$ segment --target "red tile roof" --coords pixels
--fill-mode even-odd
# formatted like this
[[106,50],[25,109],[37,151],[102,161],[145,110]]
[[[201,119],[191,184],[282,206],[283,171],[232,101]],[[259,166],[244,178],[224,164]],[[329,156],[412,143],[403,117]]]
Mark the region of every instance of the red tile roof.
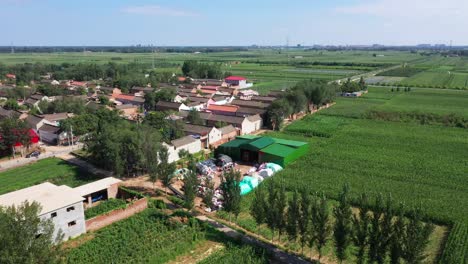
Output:
[[246,78],[245,77],[237,76],[228,76],[230,77],[226,77],[225,80],[228,81],[237,81],[246,80]]
[[80,86],[84,86],[87,84],[85,82],[73,81],[72,80],[71,85]]
[[201,89],[201,92],[207,94],[213,94],[217,92],[216,90],[211,90]]
[[6,76],[5,74],[6,78],[15,79],[16,77],[16,75],[12,74],[6,74]]
[[111,97],[115,97],[113,98],[117,99],[132,100],[136,97],[132,95],[119,94],[115,94]]
[[218,90],[219,86],[212,86],[208,85],[206,86],[202,86],[201,89],[216,90]]
[[207,109],[207,110],[212,111],[219,111],[230,112],[235,113],[238,109],[238,107],[237,106],[229,105],[218,105],[210,104]]

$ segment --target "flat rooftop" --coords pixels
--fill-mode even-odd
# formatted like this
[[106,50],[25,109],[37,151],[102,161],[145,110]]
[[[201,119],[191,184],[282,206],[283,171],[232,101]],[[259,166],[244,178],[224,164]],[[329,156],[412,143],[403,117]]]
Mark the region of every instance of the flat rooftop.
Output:
[[38,215],[42,215],[79,202],[85,200],[82,196],[72,188],[64,185],[58,186],[48,182],[47,182],[5,194],[0,196],[0,206],[18,206],[27,200],[29,203],[35,202],[39,203],[42,207],[41,211]]
[[103,179],[93,182],[80,186],[74,188],[73,190],[77,193],[82,196],[84,196],[100,191],[107,189],[112,185],[120,182],[122,181],[113,177],[108,177]]

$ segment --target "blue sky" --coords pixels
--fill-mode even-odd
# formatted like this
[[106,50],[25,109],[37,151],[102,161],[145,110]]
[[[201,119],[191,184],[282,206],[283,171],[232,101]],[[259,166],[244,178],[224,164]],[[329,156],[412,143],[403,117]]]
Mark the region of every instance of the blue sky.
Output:
[[221,45],[284,45],[289,37],[290,45],[301,44],[305,45],[322,44],[375,44],[402,45],[424,43],[449,43],[451,39],[454,45],[468,45],[468,0],[273,0],[133,0],[0,0],[0,15],[2,22],[0,45],[89,45],[117,45],[152,44],[160,46]]

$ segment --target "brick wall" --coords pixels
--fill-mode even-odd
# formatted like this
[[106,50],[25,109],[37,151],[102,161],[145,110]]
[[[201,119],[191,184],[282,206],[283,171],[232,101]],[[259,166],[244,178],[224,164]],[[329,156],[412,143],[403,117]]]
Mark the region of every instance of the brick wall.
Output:
[[148,202],[146,197],[141,199],[134,202],[125,209],[120,209],[112,211],[106,214],[95,217],[86,221],[86,232],[98,230],[109,225],[113,223],[127,218],[146,209],[148,206]]
[[119,183],[114,183],[116,184],[111,185],[107,190],[108,199],[111,198],[117,198],[117,196],[119,189]]

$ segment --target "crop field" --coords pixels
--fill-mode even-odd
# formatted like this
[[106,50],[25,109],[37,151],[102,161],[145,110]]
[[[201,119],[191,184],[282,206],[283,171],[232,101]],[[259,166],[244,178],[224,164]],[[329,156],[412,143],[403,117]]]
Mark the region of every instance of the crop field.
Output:
[[392,92],[388,89],[384,88],[377,88],[369,95],[373,96],[373,92],[382,94],[382,96],[392,96],[392,99],[383,104],[375,108],[378,110],[386,111],[413,112],[420,112],[441,115],[455,114],[468,118],[467,104],[468,102],[468,91],[450,90],[424,89],[412,89],[411,92]]
[[[260,63],[270,62],[287,64],[289,62],[299,63],[304,62],[326,62],[370,64],[386,64],[390,65],[413,61],[420,60],[420,56],[409,52],[387,51],[378,52],[366,51],[308,51],[296,49],[283,50],[277,49],[253,49],[248,51],[230,52],[219,52],[195,54],[193,53],[167,53],[163,52],[147,53],[123,53],[101,52],[76,52],[36,53],[28,53],[0,54],[0,62],[5,64],[30,63],[55,63],[59,64],[64,62],[73,63],[84,62],[105,63],[109,61],[113,61],[119,63],[134,62],[151,63],[154,57],[156,62],[177,62],[181,62],[185,60],[193,60],[219,62],[239,61],[243,62]],[[377,57],[373,57],[374,53],[384,55]]]
[[455,72],[444,70],[436,70],[424,71],[402,81],[401,82],[402,85],[426,87],[447,88],[451,88],[468,89],[468,73],[462,72]]
[[0,173],[0,194],[2,194],[48,181],[58,185],[66,185],[71,187],[75,187],[95,180],[96,176],[88,173],[75,166],[71,165],[63,160],[56,158],[47,158],[49,159],[44,159],[32,164],[8,170]]
[[[386,195],[391,194],[395,202],[402,202],[409,208],[421,205],[427,219],[441,225],[434,230],[427,248],[427,262],[431,263],[438,259],[443,247],[448,228],[446,226],[456,222],[459,227],[450,233],[450,245],[443,250],[446,259],[462,259],[466,251],[458,243],[467,244],[466,225],[468,218],[465,208],[468,208],[468,187],[466,183],[468,179],[468,130],[466,129],[435,124],[422,125],[418,122],[403,119],[396,122],[377,120],[368,116],[369,111],[406,112],[418,112],[437,115],[446,115],[451,114],[466,117],[466,106],[468,102],[467,91],[413,88],[410,92],[393,91],[389,88],[370,87],[369,93],[359,98],[337,98],[335,105],[312,116],[308,116],[289,125],[281,132],[270,133],[271,136],[309,142],[310,146],[309,154],[292,163],[273,178],[285,184],[288,192],[306,186],[311,192],[324,191],[327,196],[335,200],[344,183],[350,184],[353,198],[364,192],[374,196],[380,193]],[[246,195],[242,205],[242,211],[236,223],[243,228],[270,239],[273,232],[264,225],[258,226],[248,211],[254,195]],[[331,255],[333,248],[331,242],[325,249],[325,255]],[[288,248],[299,252],[300,246],[294,244],[287,244]]]
[[195,246],[196,242],[204,239],[204,231],[197,225],[182,224],[175,221],[171,223],[164,214],[154,209],[147,209],[143,212],[104,228],[94,233],[94,238],[77,247],[70,250],[67,255],[67,263],[164,263],[174,258],[178,255],[187,252]]
[[[468,220],[468,215],[460,208],[468,208],[468,186],[466,186],[468,151],[468,131],[463,129],[434,126],[426,126],[397,122],[389,122],[360,119],[349,119],[348,124],[340,128],[331,138],[313,146],[309,155],[293,164],[279,174],[277,178],[284,178],[290,190],[305,185],[316,191],[322,190],[331,195],[335,195],[344,183],[349,182],[355,194],[365,191],[373,193],[390,193],[399,200],[410,206],[415,206],[422,202],[425,212],[433,218],[441,221]],[[320,122],[315,122],[315,126],[320,126]]]
[[468,89],[468,58],[462,57],[453,57],[431,56],[419,60],[415,60],[409,63],[410,67],[404,68],[396,69],[380,73],[376,76],[369,79],[369,83],[391,84],[415,87],[447,88],[458,89]]

